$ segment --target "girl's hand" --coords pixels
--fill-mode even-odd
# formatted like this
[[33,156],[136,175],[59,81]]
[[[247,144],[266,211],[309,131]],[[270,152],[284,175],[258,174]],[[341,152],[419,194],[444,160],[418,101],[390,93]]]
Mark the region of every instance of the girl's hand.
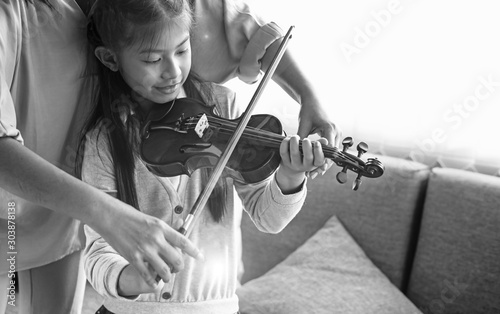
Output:
[[[117,290],[119,295],[123,297],[134,297],[144,293],[151,293],[157,290],[161,290],[163,288],[164,282],[161,280],[154,285],[148,284],[139,273],[133,266],[129,264],[129,265],[124,268],[119,277]],[[150,272],[154,271],[149,267]]]
[[328,141],[324,138],[322,138],[317,141],[312,142],[306,138],[302,140],[302,151],[299,149],[300,145],[300,138],[296,134],[295,136],[287,137],[282,141],[280,148],[280,153],[282,160],[277,172],[276,177],[278,185],[284,194],[291,194],[296,192],[300,189],[305,177],[308,172],[318,168],[323,169],[322,174],[326,171],[326,164],[321,144],[326,145]]

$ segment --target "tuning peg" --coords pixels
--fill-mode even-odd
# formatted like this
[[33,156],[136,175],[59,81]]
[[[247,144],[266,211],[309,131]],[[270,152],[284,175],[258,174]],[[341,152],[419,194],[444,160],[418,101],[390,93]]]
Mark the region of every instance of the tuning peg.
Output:
[[357,177],[353,183],[353,185],[352,189],[356,191],[360,186],[362,182],[361,180],[362,176],[362,175],[360,172]]
[[342,184],[346,183],[347,181],[347,166],[344,166],[342,170],[343,171],[338,172],[336,176],[337,181]]
[[342,142],[343,148],[343,152],[346,152],[348,148],[349,148],[353,145],[353,141],[352,137],[346,137]]
[[362,156],[362,155],[368,151],[368,146],[365,142],[361,142],[357,145],[358,157],[358,158]]

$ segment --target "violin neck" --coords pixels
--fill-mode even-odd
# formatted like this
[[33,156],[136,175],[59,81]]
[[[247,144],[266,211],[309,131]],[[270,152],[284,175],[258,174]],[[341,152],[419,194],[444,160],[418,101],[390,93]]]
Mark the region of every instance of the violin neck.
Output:
[[[334,160],[338,158],[342,155],[342,152],[340,151],[335,147],[334,147],[320,143],[322,147],[323,152],[325,157],[330,159]],[[303,140],[300,140],[299,145],[300,150],[302,151],[302,144]]]
[[[286,136],[270,133],[266,136],[262,136],[258,137],[258,141],[262,144],[270,148],[279,150],[281,143]],[[334,160],[342,157],[343,153],[336,148],[329,145],[326,145],[321,143],[322,149],[325,157]],[[303,139],[299,140],[299,150],[302,152]],[[244,134],[244,137],[255,139],[252,134]]]
[[[275,149],[279,151],[280,146],[282,142],[285,137],[281,134],[275,133],[257,128],[251,127],[247,127],[242,136],[242,138],[248,140],[248,141],[260,146],[267,147],[271,149]],[[340,151],[335,147],[328,145],[321,144],[325,157],[333,160],[345,158],[343,156],[344,153]],[[225,126],[216,128],[219,132],[223,132],[226,136],[230,136],[234,131],[236,124],[232,122],[225,121]],[[221,119],[214,117],[209,117],[210,122],[215,122],[216,125]],[[299,148],[302,152],[302,146],[303,140],[299,140]]]

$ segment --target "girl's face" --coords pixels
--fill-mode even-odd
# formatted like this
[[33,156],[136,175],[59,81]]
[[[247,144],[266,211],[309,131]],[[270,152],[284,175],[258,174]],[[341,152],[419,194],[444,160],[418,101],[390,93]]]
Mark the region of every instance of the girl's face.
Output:
[[191,65],[191,51],[189,31],[186,27],[181,26],[176,23],[170,23],[161,30],[162,35],[153,45],[142,45],[138,44],[122,49],[116,55],[119,70],[123,78],[133,91],[133,96],[146,113],[154,103],[165,103],[173,100],[178,96],[182,86],[186,79],[190,71]]

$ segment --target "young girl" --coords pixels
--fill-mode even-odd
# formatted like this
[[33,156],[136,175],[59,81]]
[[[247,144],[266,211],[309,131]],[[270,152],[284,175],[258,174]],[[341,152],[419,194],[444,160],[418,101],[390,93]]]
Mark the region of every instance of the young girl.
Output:
[[[151,108],[184,97],[195,98],[215,107],[220,116],[230,119],[238,118],[239,113],[235,105],[235,94],[220,85],[199,82],[190,71],[191,64],[190,35],[192,24],[192,14],[187,0],[97,0],[89,16],[88,37],[92,48],[98,79],[95,96],[96,106],[84,130],[86,136],[82,138],[81,174],[82,180],[124,201],[145,213],[161,218],[175,229],[179,228],[206,183],[210,170],[198,169],[189,177],[185,175],[167,178],[154,176],[139,158],[140,125]],[[95,289],[105,297],[104,306],[96,313],[237,313],[238,300],[235,294],[241,245],[239,226],[243,207],[261,231],[276,233],[283,229],[300,209],[306,196],[305,173],[325,164],[320,143],[304,140],[300,153],[298,136],[283,140],[280,148],[281,164],[273,175],[259,183],[247,184],[228,178],[221,179],[207,206],[194,226],[190,239],[203,253],[205,259],[181,258],[171,266],[174,273],[169,281],[153,287],[147,285],[137,271],[92,229],[86,226],[85,230],[87,238],[84,261],[87,277]],[[180,253],[172,250],[172,256]],[[243,205],[236,198],[235,191]]]

